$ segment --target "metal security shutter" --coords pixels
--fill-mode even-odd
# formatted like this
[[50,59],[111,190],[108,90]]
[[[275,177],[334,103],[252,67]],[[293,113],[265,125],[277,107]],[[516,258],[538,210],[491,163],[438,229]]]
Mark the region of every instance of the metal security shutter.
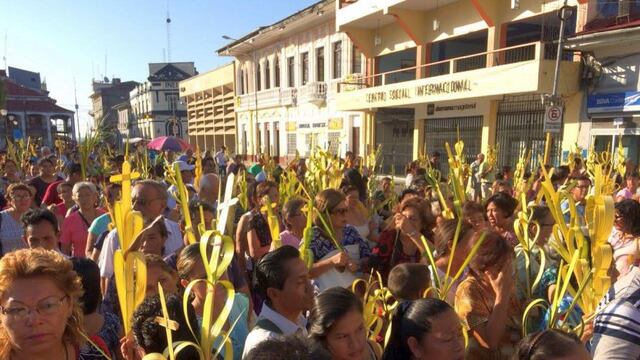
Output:
[[440,119],[427,119],[425,122],[425,141],[427,154],[430,154],[437,150],[440,154],[440,168],[443,178],[447,178],[449,169],[448,164],[448,158],[445,143],[449,143],[451,151],[454,152],[454,146],[459,137],[464,143],[464,152],[467,163],[471,163],[481,150],[483,116],[470,116],[468,117],[442,118]]
[[390,175],[393,167],[396,174],[401,174],[408,163],[412,161],[414,118],[414,109],[390,108],[388,109],[378,109],[375,116],[375,134],[376,144],[372,144],[372,150],[376,149],[378,145],[382,145],[382,160],[383,172]]
[[[515,169],[518,160],[526,151],[531,150],[531,160],[530,169],[535,169],[539,167],[538,157],[543,157],[546,137],[543,131],[544,123],[544,106],[539,95],[524,95],[506,98],[499,102],[497,118],[496,135],[496,143],[499,144],[498,167],[508,165]],[[553,142],[549,162],[553,165],[559,164],[562,138],[562,134],[557,134],[553,138]]]

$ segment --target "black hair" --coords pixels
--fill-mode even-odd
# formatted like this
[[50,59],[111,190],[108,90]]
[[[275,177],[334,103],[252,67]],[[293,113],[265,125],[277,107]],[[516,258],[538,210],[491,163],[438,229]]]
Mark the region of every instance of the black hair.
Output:
[[507,218],[512,216],[518,204],[516,199],[509,195],[505,193],[496,193],[487,199],[484,206],[486,211],[489,204],[494,203],[496,207],[497,207],[504,212]]
[[567,333],[557,329],[547,329],[540,332],[530,334],[520,341],[518,345],[517,350],[513,358],[515,360],[546,360],[563,357],[573,354],[577,346],[583,346],[579,338],[574,333]]
[[634,200],[630,199],[625,199],[615,204],[615,209],[617,213],[621,216],[621,220],[625,231],[636,237],[640,236],[640,203]]
[[404,200],[405,196],[410,195],[414,195],[419,196],[418,192],[415,190],[411,188],[408,188],[404,190],[400,193],[400,195],[397,201],[401,202]]
[[550,180],[553,182],[564,180],[568,177],[570,172],[570,168],[566,165],[562,165],[555,168],[552,175]]
[[402,263],[393,267],[389,273],[387,283],[390,293],[399,301],[410,300],[422,297],[422,293],[429,287],[431,280],[431,274],[428,267],[426,265],[417,263]]
[[551,214],[549,207],[542,205],[538,205],[533,207],[533,211],[531,217],[531,221],[535,221],[539,222],[544,219]]
[[77,163],[73,163],[66,168],[65,174],[68,176],[75,174],[77,174],[81,175],[82,173],[82,169],[81,165]]
[[267,295],[267,289],[272,288],[282,290],[289,275],[287,268],[287,263],[293,259],[299,258],[300,254],[296,248],[286,245],[268,253],[260,259],[254,271],[254,279],[256,291],[264,297],[265,301],[268,306],[272,305],[271,300]]
[[[162,353],[167,347],[166,328],[156,321],[156,317],[163,317],[162,307],[159,295],[148,297],[137,307],[133,315],[132,330],[137,345],[143,348],[146,353]],[[189,302],[187,305],[187,315],[196,337],[190,331],[183,310],[183,300],[181,295],[171,294],[166,297],[166,306],[169,319],[177,323],[177,329],[172,332],[172,339],[174,342],[183,341],[190,341],[197,342],[199,337],[199,331],[198,322],[194,308]],[[195,349],[188,347],[180,352],[176,358],[180,360],[193,359],[197,359],[198,355]]]
[[271,338],[257,344],[244,358],[244,360],[287,360],[292,359],[309,360],[316,359],[312,354],[309,347],[309,341],[294,334],[283,337]]
[[90,259],[82,257],[72,257],[71,261],[73,265],[73,269],[81,279],[84,292],[81,297],[80,300],[85,315],[96,312],[99,304],[101,303],[102,297],[100,285],[100,271],[98,265]]
[[21,217],[21,221],[25,229],[29,226],[36,225],[44,221],[46,221],[50,223],[57,234],[58,230],[58,221],[56,215],[47,209],[36,208],[34,209],[30,209],[25,213]]
[[352,292],[342,287],[334,287],[324,291],[314,298],[314,305],[309,316],[309,321],[308,332],[311,339],[322,344],[326,344],[326,338],[332,326],[341,318],[351,311],[355,310],[362,314],[363,312],[363,305],[359,298]]
[[37,162],[37,165],[41,167],[44,162],[47,162],[53,166],[55,166],[54,160],[50,157],[42,157],[44,158],[40,158]]
[[631,178],[636,178],[636,179],[640,178],[640,176],[637,171],[636,173],[635,171],[633,172],[627,172],[625,175],[625,180]]
[[393,317],[391,327],[391,335],[388,343],[383,355],[383,360],[403,360],[412,358],[412,353],[407,343],[410,336],[419,340],[431,331],[432,324],[430,319],[448,311],[453,311],[452,307],[444,301],[434,298],[423,298],[409,302],[404,302],[398,305]]

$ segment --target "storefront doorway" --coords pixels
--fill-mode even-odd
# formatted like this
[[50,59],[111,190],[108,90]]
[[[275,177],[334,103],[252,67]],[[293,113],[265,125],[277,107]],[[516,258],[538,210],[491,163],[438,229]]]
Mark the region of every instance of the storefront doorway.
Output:
[[468,165],[472,162],[481,150],[482,130],[483,116],[468,116],[466,117],[457,117],[434,119],[427,119],[425,122],[425,142],[427,154],[430,154],[437,150],[440,154],[440,169],[443,178],[447,178],[449,169],[447,160],[448,158],[445,143],[449,143],[452,152],[454,149],[454,144],[457,142],[458,138],[464,142],[464,152]]
[[[531,153],[530,171],[539,167],[538,158],[544,156],[546,137],[544,130],[544,114],[545,108],[539,95],[524,95],[522,96],[510,97],[499,102],[496,129],[496,143],[499,147],[497,167],[510,166],[514,169],[520,157],[530,149]],[[552,148],[549,161],[550,165],[555,166],[559,165],[562,140],[562,134],[554,134],[552,142]]]
[[375,146],[382,145],[382,157],[383,173],[390,174],[394,168],[395,174],[403,174],[405,166],[412,160],[414,117],[415,112],[413,108],[408,109],[402,108],[386,108],[382,109],[378,109],[375,115],[375,134],[376,142]]
[[613,135],[597,135],[593,136],[592,141],[593,147],[596,152],[601,152],[605,151],[612,152],[612,146],[615,146],[614,151],[616,150],[620,141],[622,145],[624,153],[626,159],[632,160],[634,165],[638,166],[640,159],[640,134],[636,134],[632,135],[628,135],[616,136],[615,145],[613,142]]

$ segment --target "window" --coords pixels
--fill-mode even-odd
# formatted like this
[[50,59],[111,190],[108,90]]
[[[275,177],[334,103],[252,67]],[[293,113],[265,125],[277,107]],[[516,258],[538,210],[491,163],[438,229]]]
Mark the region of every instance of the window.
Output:
[[274,85],[276,87],[280,87],[280,69],[279,56],[276,55],[274,61],[274,70],[275,74]]
[[341,68],[342,60],[342,42],[340,41],[336,41],[338,42],[333,43],[333,79],[337,79],[341,77],[342,75],[342,66]]
[[239,74],[239,78],[238,91],[240,95],[244,94],[245,93],[244,88],[244,70],[240,69]]
[[295,87],[295,66],[294,57],[289,57],[288,59],[287,57],[287,62],[288,82],[288,86],[291,87]]
[[165,99],[168,103],[168,107],[169,111],[175,111],[177,110],[178,96],[175,94],[165,94]]
[[297,138],[296,133],[288,133],[287,136],[287,155],[296,155],[297,145]]
[[324,47],[320,47],[316,49],[316,81],[322,82],[325,80],[324,77],[324,66],[325,68],[324,59]]
[[262,90],[262,82],[260,78],[262,73],[262,66],[258,62],[256,69],[256,91],[258,91]]
[[352,73],[356,74],[361,73],[362,73],[362,54],[360,50],[354,45],[352,47]]
[[260,91],[262,87],[261,82],[261,64],[259,63],[257,64],[256,79],[256,91]]
[[269,59],[266,59],[265,62],[265,89],[269,89],[270,87],[270,64]]
[[302,69],[302,85],[306,85],[308,83],[309,79],[309,56],[308,52],[306,52],[301,55],[302,57],[302,65],[301,63]]

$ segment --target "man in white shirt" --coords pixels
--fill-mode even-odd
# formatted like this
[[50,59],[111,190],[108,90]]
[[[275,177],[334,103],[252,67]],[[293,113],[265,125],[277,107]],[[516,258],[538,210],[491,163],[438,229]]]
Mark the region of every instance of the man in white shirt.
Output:
[[264,296],[265,300],[255,326],[247,336],[243,353],[243,358],[257,345],[263,341],[273,338],[292,334],[307,335],[306,326],[306,320],[301,313],[310,309],[313,304],[313,288],[309,279],[308,269],[299,256],[299,251],[292,246],[283,246],[267,254],[256,264],[255,277],[258,291]]
[[222,145],[218,152],[217,151],[214,158],[218,166],[219,174],[224,177],[226,174],[227,159],[226,152],[226,147]]
[[[167,204],[167,192],[164,185],[156,181],[150,180],[144,180],[137,183],[132,190],[132,200],[134,209],[141,212],[146,224],[152,221],[159,216],[162,215]],[[113,229],[107,236],[103,245],[98,262],[100,269],[101,277],[108,279],[113,275],[113,259],[115,251],[119,248],[119,242],[117,233],[117,229]],[[171,255],[179,249],[184,246],[182,234],[178,223],[165,218],[164,220],[168,233],[168,237],[164,245],[164,256]]]

